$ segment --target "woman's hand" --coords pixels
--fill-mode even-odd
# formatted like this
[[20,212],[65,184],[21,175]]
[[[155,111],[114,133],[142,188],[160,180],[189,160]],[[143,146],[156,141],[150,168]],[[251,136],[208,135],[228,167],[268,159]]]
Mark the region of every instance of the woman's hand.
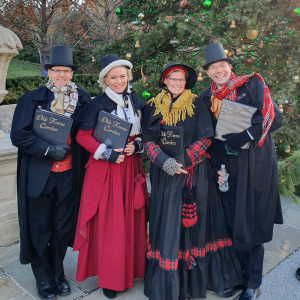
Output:
[[[118,158],[115,163],[119,164],[123,162],[124,162],[125,156],[124,154],[120,154],[118,157]],[[124,149],[112,149],[116,152],[123,152]]]
[[129,156],[133,154],[135,150],[135,148],[133,144],[133,142],[131,142],[127,144],[124,150],[124,153],[127,155],[125,156]]
[[178,163],[177,161],[176,163],[179,167],[176,172],[176,174],[188,174],[188,172],[184,169],[180,168],[182,167],[182,164]]

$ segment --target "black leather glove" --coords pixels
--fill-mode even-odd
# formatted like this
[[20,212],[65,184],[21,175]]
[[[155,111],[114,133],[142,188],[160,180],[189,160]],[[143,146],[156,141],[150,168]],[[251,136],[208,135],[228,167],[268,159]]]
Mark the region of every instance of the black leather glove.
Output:
[[48,151],[46,155],[47,158],[50,158],[54,160],[55,161],[62,161],[65,159],[69,152],[71,148],[70,146],[66,145],[50,145]]
[[226,139],[225,143],[232,149],[236,151],[239,151],[242,146],[248,142],[252,140],[251,139],[249,135],[245,129],[243,132],[237,133],[233,133],[227,134],[222,136],[222,138]]

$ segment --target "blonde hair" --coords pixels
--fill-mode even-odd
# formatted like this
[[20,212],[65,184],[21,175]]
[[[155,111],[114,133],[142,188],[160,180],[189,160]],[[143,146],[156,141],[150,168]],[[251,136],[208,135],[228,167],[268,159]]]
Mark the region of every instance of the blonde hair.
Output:
[[[98,79],[97,83],[98,83],[103,92],[104,92],[105,89],[107,85],[106,86],[105,79],[106,77],[109,72],[103,77]],[[120,66],[123,67],[127,70],[128,83],[131,79],[132,81],[133,76],[132,78],[132,73],[131,69],[130,69],[125,66]]]

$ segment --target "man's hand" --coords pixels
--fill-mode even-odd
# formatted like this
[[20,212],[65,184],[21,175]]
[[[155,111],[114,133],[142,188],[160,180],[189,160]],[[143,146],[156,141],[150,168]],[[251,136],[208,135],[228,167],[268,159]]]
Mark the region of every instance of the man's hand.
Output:
[[62,161],[65,159],[69,152],[71,148],[70,146],[66,145],[50,145],[48,151],[46,155],[47,158],[50,158],[54,160],[55,161]]
[[232,149],[237,151],[240,150],[243,145],[250,141],[251,141],[251,139],[249,135],[245,129],[243,132],[237,133],[233,133],[227,134],[222,136],[222,138],[226,139],[226,144]]

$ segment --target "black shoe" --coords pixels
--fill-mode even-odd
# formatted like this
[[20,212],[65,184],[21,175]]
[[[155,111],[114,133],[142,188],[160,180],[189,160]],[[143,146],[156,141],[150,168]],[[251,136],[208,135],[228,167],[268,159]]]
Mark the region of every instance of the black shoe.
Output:
[[57,294],[61,296],[65,296],[70,295],[71,291],[69,283],[65,278],[64,276],[60,276],[60,277],[54,280],[56,290]]
[[296,271],[296,276],[299,281],[300,279],[300,269],[299,267]]
[[236,287],[225,289],[224,291],[220,292],[216,292],[216,294],[220,297],[228,298],[233,296],[237,291],[242,289],[242,287],[240,286],[234,286]]
[[104,288],[103,289],[103,293],[107,298],[112,299],[116,297],[117,291],[112,290]]
[[47,282],[41,282],[37,283],[38,294],[41,299],[46,300],[50,300],[56,299],[56,294],[55,287],[53,283],[49,281],[45,281]]
[[255,300],[257,295],[257,291],[254,289],[249,288],[245,288],[242,292],[238,299],[239,300]]

